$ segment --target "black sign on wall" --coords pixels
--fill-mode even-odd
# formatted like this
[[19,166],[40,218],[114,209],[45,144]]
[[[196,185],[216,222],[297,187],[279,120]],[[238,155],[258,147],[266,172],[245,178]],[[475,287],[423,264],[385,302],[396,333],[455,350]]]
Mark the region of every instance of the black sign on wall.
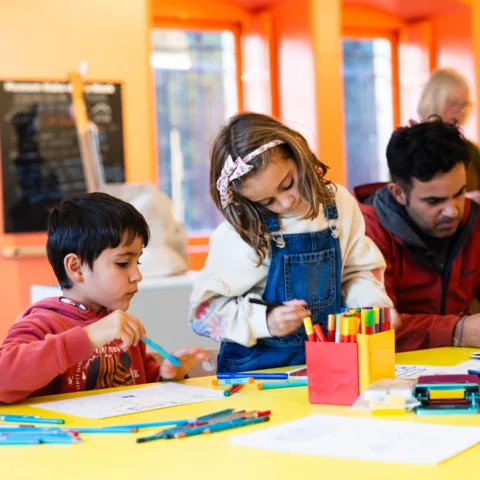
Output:
[[[0,133],[4,221],[4,233],[16,233],[44,231],[49,209],[63,198],[72,194],[86,192],[86,187],[78,140],[71,108],[70,85],[66,82],[40,82],[4,81],[0,84]],[[116,83],[91,83],[85,85],[85,101],[89,118],[98,126],[101,153],[107,182],[124,182],[124,151],[122,125],[121,85]]]

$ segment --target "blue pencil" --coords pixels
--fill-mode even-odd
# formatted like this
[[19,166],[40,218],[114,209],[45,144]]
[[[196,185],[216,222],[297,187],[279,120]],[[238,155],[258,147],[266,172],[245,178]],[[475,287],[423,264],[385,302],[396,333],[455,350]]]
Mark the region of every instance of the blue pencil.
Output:
[[41,443],[40,439],[36,437],[29,438],[25,437],[20,438],[16,438],[0,437],[0,445],[25,445],[32,444],[37,445]]
[[257,373],[246,372],[242,373],[217,373],[217,378],[220,379],[248,378],[249,377],[256,379],[276,379],[281,380],[279,379],[285,380],[289,378],[287,373]]
[[[182,438],[195,435],[202,434],[213,433],[230,429],[261,423],[269,421],[271,417],[268,416],[264,417],[249,419],[239,419],[220,423],[193,428],[185,430],[180,432],[175,433],[173,438]],[[165,437],[169,439],[173,437]]]
[[0,444],[4,443],[8,444],[17,441],[21,442],[24,441],[27,443],[34,443],[29,441],[30,440],[38,441],[35,443],[56,444],[64,444],[81,443],[81,439],[73,436],[60,435],[56,434],[32,435],[24,435],[20,434],[10,435],[0,436]]
[[10,415],[0,414],[0,420],[7,422],[14,422],[31,423],[54,424],[64,424],[64,420],[62,419],[45,418],[36,416],[20,415]]
[[38,428],[26,426],[14,426],[12,427],[0,426],[0,433],[14,433],[19,432],[27,434],[57,433],[66,433],[74,431],[80,433],[100,433],[98,434],[107,433],[136,433],[139,428],[125,427],[106,427],[92,428],[76,427],[54,428],[42,427]]
[[[144,423],[132,424],[121,426],[124,428],[135,429],[150,428],[168,426],[181,426],[186,425],[190,423],[194,423],[187,420],[173,420],[169,421],[149,422]],[[118,426],[114,428],[119,428]]]
[[145,344],[149,346],[154,350],[161,355],[171,363],[175,366],[180,366],[180,360],[176,357],[171,354],[150,339],[145,337],[141,337],[141,339]]

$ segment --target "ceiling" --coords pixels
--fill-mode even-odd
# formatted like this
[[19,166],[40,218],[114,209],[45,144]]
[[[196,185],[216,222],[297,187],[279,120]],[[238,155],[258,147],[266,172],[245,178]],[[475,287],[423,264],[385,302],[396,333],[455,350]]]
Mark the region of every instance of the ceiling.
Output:
[[[419,19],[451,12],[459,11],[468,8],[468,4],[470,4],[471,0],[343,0],[343,4],[353,4],[367,6],[381,10],[396,16],[404,20],[408,20]],[[297,0],[226,0],[230,3],[252,10],[259,10],[270,6],[274,4],[289,3],[293,3]],[[316,0],[320,2],[326,0]]]

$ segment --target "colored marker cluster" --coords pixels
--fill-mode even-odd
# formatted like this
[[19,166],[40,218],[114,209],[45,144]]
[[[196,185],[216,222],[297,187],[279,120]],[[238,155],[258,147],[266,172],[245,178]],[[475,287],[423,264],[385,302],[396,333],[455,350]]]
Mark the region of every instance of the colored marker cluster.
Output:
[[327,339],[324,335],[319,325],[313,325],[310,318],[304,318],[305,330],[309,341],[345,343],[354,343],[357,341],[356,337],[358,333],[369,335],[387,331],[391,329],[391,313],[389,307],[361,307],[363,308],[343,309],[341,313],[328,315]]
[[50,424],[63,424],[65,420],[52,419],[33,416],[0,415],[0,419],[6,422],[24,422],[17,425],[0,425],[0,445],[27,445],[50,444],[64,444],[81,443],[80,434],[108,434],[135,433],[142,429],[169,427],[153,435],[135,439],[138,444],[159,439],[183,438],[189,436],[208,433],[246,426],[269,421],[271,411],[236,411],[230,408],[195,418],[152,422],[94,428],[61,427],[57,426],[48,427],[32,425],[33,423]]
[[136,439],[136,443],[143,443],[161,439],[178,439],[196,435],[207,434],[256,424],[266,422],[270,420],[270,411],[234,411],[234,409],[227,409],[190,420],[188,424],[166,429],[153,435]]
[[238,391],[245,385],[252,384],[257,380],[261,379],[270,381],[257,384],[258,390],[262,390],[283,388],[303,386],[307,386],[307,379],[290,379],[289,374],[287,373],[273,373],[265,372],[261,373],[247,372],[241,373],[217,373],[217,378],[212,381],[213,386],[230,385],[229,389],[225,390],[225,396],[228,396]]

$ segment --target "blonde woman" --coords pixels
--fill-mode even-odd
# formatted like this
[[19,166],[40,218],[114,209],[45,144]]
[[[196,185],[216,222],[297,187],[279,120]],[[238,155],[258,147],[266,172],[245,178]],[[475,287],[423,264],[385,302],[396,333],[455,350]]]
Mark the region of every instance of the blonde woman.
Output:
[[[472,106],[468,84],[464,76],[454,69],[445,68],[434,71],[424,88],[418,106],[417,111],[422,121],[426,121],[433,115],[439,116],[443,121],[463,126],[467,119]],[[467,173],[467,196],[475,200],[480,201],[480,153],[477,146],[467,140],[470,156],[470,163]]]

